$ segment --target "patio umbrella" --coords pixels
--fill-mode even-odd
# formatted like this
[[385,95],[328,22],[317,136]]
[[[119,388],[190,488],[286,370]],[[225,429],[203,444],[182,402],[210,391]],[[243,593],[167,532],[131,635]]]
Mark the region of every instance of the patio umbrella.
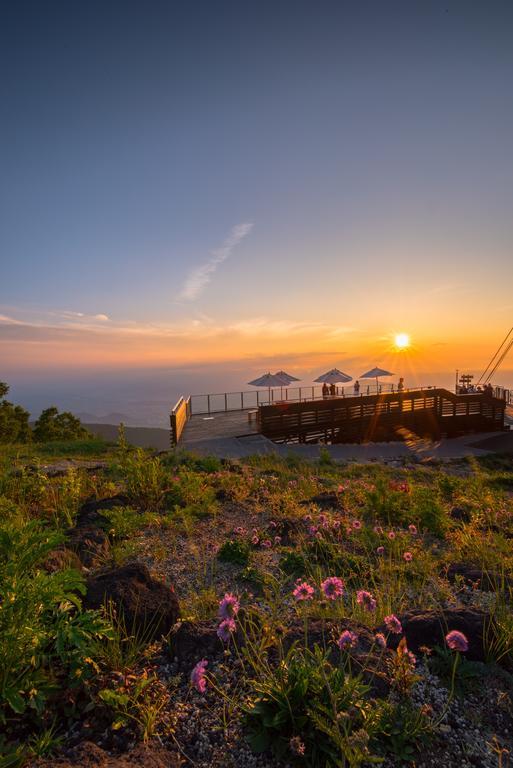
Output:
[[352,380],[352,377],[342,372],[338,369],[334,368],[314,380],[315,382],[320,383],[334,384],[339,383],[346,383]]
[[363,374],[360,378],[364,379],[365,378],[376,378],[377,394],[379,391],[379,385],[378,378],[384,376],[392,376],[396,374],[376,367]]
[[267,387],[269,391],[269,402],[271,402],[271,387],[279,386],[281,387],[290,385],[290,381],[276,374],[272,374],[269,372],[260,377],[248,383],[250,385],[260,387]]
[[[300,379],[291,375],[287,373],[282,370],[278,371],[277,371],[275,375],[279,376],[290,383],[300,381]],[[280,397],[283,398],[282,387],[280,387]]]

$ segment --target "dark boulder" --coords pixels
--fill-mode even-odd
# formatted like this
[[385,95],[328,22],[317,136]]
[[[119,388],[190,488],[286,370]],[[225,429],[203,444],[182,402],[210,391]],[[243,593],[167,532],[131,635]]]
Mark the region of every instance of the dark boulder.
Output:
[[129,506],[129,498],[123,494],[119,494],[115,496],[102,499],[90,499],[82,505],[77,515],[76,522],[76,527],[87,527],[96,526],[103,527],[109,524],[108,520],[104,515],[100,515],[102,510],[111,510],[117,507],[122,507]]
[[[445,637],[448,632],[455,630],[462,632],[468,639],[469,649],[465,654],[466,658],[477,661],[485,661],[487,642],[493,633],[490,617],[486,612],[476,609],[462,608],[460,609],[447,609],[443,611],[429,611],[417,610],[409,612],[399,617],[402,625],[409,649],[415,653],[422,653],[423,648],[431,649],[436,646],[445,647]],[[402,635],[388,635],[388,644],[392,647],[397,647]],[[385,635],[388,634],[385,628],[381,628]]]
[[49,552],[42,566],[45,571],[52,573],[68,569],[73,569],[81,571],[83,567],[82,563],[76,552],[66,547],[61,547]]
[[69,548],[75,552],[83,566],[89,569],[97,567],[105,563],[110,553],[110,542],[107,534],[101,527],[90,527],[76,526],[67,532],[67,540]]
[[446,567],[445,576],[452,584],[458,580],[463,582],[465,586],[485,591],[497,592],[506,591],[513,587],[513,579],[499,573],[489,572],[485,572],[479,567],[463,563],[454,563]]
[[113,604],[117,616],[122,620],[127,631],[143,637],[148,640],[156,639],[169,632],[179,618],[179,603],[173,588],[153,578],[145,565],[141,563],[133,563],[90,577],[87,582],[87,591],[84,600],[85,607],[96,609],[109,602]]
[[450,509],[449,514],[452,519],[459,522],[465,523],[469,523],[471,520],[471,513],[469,509],[465,507],[461,506],[455,506]]
[[344,508],[342,498],[334,492],[322,492],[308,499],[303,500],[299,503],[304,506],[316,505],[318,507],[323,510],[330,510],[343,511]]

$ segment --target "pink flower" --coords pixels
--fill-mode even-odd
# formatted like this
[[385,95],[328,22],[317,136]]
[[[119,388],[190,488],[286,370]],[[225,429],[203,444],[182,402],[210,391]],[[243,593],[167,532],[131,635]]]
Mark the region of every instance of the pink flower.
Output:
[[205,672],[208,662],[206,659],[203,659],[196,664],[191,673],[191,682],[198,691],[203,694],[205,691],[207,686],[207,682],[205,678]]
[[410,524],[408,527],[408,529],[411,535],[417,535],[417,528],[414,524]]
[[269,526],[272,528],[277,528],[277,524],[274,520],[270,521]]
[[318,527],[314,525],[312,525],[309,527],[309,531],[310,535],[314,536],[317,532],[318,531]]
[[403,629],[400,621],[395,614],[392,614],[384,617],[384,621],[385,625],[389,631],[395,634],[399,634],[402,633]]
[[258,545],[259,541],[259,537],[256,535],[254,535],[251,540],[251,541],[254,545]]
[[357,593],[357,603],[363,607],[367,610],[373,612],[376,608],[376,601],[373,597],[371,593],[365,590],[359,590]]
[[340,484],[337,489],[338,494],[339,493],[342,493],[345,489],[344,485]]
[[338,647],[342,650],[347,650],[352,647],[356,646],[358,639],[357,634],[349,630],[345,630],[340,636],[337,641]]
[[341,520],[334,520],[332,524],[332,526],[334,530],[338,530],[339,529],[341,524],[340,521]]
[[387,535],[390,540],[394,540],[396,536],[395,532],[393,531],[389,531]]
[[281,536],[278,535],[274,537],[274,541],[275,545],[280,545],[281,543]]
[[386,649],[386,641],[385,636],[381,633],[377,633],[375,636],[375,641],[378,646],[382,649]]
[[225,593],[224,598],[220,601],[219,606],[218,614],[221,619],[230,619],[236,616],[239,610],[240,605],[237,597],[231,593]]
[[403,555],[403,559],[407,562],[411,562],[413,558],[413,556],[411,552],[405,552]]
[[301,740],[299,736],[293,736],[289,742],[290,749],[293,754],[297,756],[303,756],[305,753],[305,744]]
[[293,592],[293,596],[295,597],[297,601],[309,600],[313,599],[314,588],[306,582],[299,582]]
[[328,521],[326,520],[328,519],[326,515],[324,514],[320,514],[318,519],[320,524],[323,524]]
[[452,650],[462,652],[466,652],[468,649],[468,639],[463,633],[456,630],[453,630],[448,633],[445,638],[448,647]]
[[246,529],[241,526],[239,526],[234,529],[234,532],[239,535],[243,535],[246,533]]
[[303,517],[303,520],[305,523],[313,521],[312,520],[312,515],[308,514]]
[[268,539],[261,541],[261,546],[265,548],[269,548],[272,547],[272,542]]
[[231,637],[232,633],[236,631],[236,625],[235,621],[231,618],[227,618],[222,621],[219,626],[217,632],[218,637],[224,642],[228,642]]
[[403,647],[400,643],[397,649],[397,655],[405,660],[409,664],[413,667],[416,665],[417,660],[415,655],[405,646]]
[[344,594],[344,581],[337,577],[329,577],[321,583],[321,588],[323,592],[325,597],[330,600],[334,600]]
[[383,546],[379,546],[376,550],[377,554],[379,555],[383,555],[385,551],[385,548]]
[[381,525],[377,525],[373,527],[375,528],[373,529],[376,534],[381,534],[383,533],[383,529]]
[[351,527],[347,527],[346,529],[346,533],[349,537],[352,534],[353,530]]
[[362,525],[361,521],[358,520],[354,520],[352,523],[352,527],[356,530],[360,530],[362,527]]

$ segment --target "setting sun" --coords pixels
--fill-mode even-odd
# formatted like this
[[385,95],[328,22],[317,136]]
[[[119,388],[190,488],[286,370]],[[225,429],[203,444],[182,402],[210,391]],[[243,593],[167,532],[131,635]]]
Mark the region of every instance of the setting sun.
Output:
[[400,333],[395,336],[395,346],[399,349],[404,349],[410,346],[410,338],[408,334],[404,333]]

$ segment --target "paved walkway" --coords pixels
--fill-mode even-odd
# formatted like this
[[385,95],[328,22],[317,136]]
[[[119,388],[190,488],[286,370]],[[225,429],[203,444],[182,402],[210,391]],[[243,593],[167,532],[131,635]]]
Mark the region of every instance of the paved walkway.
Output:
[[[460,458],[471,455],[479,456],[498,451],[513,451],[513,434],[493,432],[442,440],[436,442],[421,440],[409,443],[399,442],[356,444],[340,444],[324,446],[318,444],[276,445],[260,434],[239,438],[225,438],[197,441],[190,448],[202,455],[212,455],[222,458],[241,458],[256,454],[275,454],[285,456],[293,454],[304,458],[318,459],[322,448],[327,450],[333,459],[343,461],[352,460],[363,463],[384,460],[391,460],[408,457],[414,460],[433,458],[444,459]],[[475,445],[485,441],[490,441],[488,449]],[[501,445],[497,448],[493,445],[498,439]]]

